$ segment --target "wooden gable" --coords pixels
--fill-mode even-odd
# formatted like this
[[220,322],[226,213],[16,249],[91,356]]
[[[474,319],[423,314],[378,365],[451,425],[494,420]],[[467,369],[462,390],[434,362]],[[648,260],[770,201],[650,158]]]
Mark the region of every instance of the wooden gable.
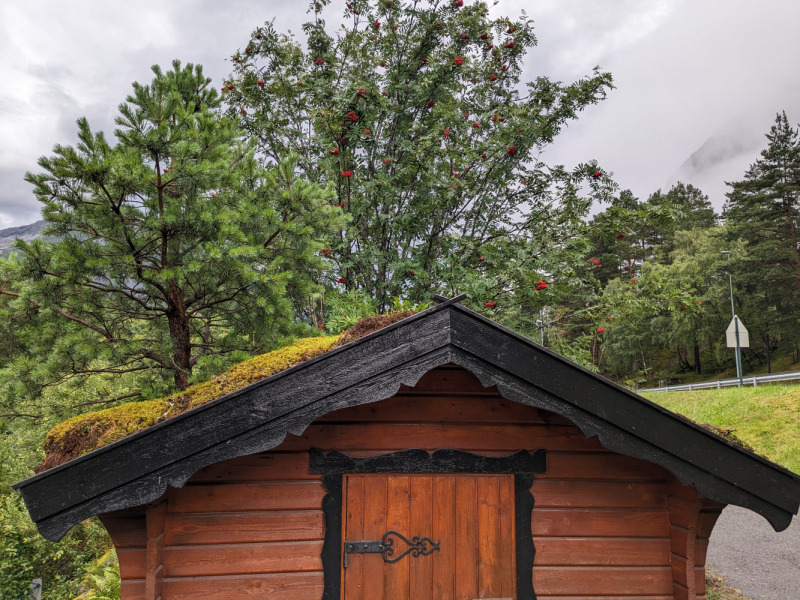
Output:
[[403,384],[412,388],[425,373],[445,364],[456,364],[474,374],[484,387],[496,386],[503,399],[564,417],[580,429],[582,435],[617,453],[649,461],[666,469],[683,485],[691,485],[703,498],[743,506],[764,515],[778,531],[787,527],[800,502],[799,477],[586,370],[450,300],[361,339],[17,484],[42,535],[56,541],[83,518],[146,504],[162,496],[168,488],[181,488],[198,470],[221,461],[267,451],[280,445],[290,433],[300,437],[315,420],[333,412],[376,402],[392,396]]

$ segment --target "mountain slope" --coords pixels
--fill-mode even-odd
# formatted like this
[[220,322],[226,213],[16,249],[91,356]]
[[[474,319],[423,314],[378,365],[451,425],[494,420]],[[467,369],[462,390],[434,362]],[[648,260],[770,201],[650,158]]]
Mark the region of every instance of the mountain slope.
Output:
[[8,257],[14,250],[13,245],[15,240],[18,238],[28,241],[42,237],[42,232],[47,224],[44,220],[40,220],[28,225],[0,230],[0,257]]

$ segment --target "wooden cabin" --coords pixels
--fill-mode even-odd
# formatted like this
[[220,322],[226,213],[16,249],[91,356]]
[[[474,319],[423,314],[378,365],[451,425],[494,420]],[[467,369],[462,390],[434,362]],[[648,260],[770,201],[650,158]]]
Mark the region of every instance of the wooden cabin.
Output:
[[42,535],[56,541],[81,520],[98,514],[113,539],[119,557],[123,600],[267,598],[301,600],[490,600],[680,600],[705,598],[704,565],[710,532],[726,504],[740,505],[762,514],[778,531],[787,528],[800,502],[800,477],[582,368],[456,303],[456,298],[250,386],[17,484]]

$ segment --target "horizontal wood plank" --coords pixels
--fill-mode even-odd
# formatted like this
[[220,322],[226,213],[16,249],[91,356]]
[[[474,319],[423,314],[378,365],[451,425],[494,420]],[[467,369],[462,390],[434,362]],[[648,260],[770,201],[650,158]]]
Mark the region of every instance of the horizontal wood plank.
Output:
[[705,590],[705,566],[695,566],[695,584],[698,595]]
[[191,477],[188,483],[209,482],[231,482],[305,480],[318,480],[322,476],[309,473],[309,455],[306,451],[286,453],[272,452],[255,454],[219,462],[200,470]]
[[317,541],[291,542],[252,544],[185,546],[167,547],[164,552],[164,577],[179,577],[268,573],[286,573],[316,571],[322,570],[321,554],[322,540]]
[[622,595],[670,595],[673,589],[672,572],[669,567],[533,567],[533,585],[538,595]]
[[336,449],[345,452],[352,450],[369,450],[380,448],[386,453],[411,448],[434,450],[440,448],[456,448],[466,451],[476,451],[489,450],[513,452],[521,449],[576,450],[602,448],[596,438],[586,438],[573,426],[513,425],[498,426],[471,424],[424,424],[396,423],[391,425],[372,423],[350,424],[311,424],[302,436],[288,435],[286,439],[277,449],[282,451],[303,450],[315,447],[325,450]]
[[666,481],[668,472],[660,466],[641,460],[609,452],[603,453],[579,452],[567,452],[549,451],[547,459],[547,472],[536,476],[539,479],[585,479]]
[[144,515],[121,516],[111,515],[100,515],[101,522],[108,532],[116,548],[122,548],[145,547],[147,542],[146,523]]
[[248,598],[268,598],[272,600],[319,600],[323,590],[323,572],[314,573],[290,573],[215,577],[165,578],[163,582],[162,597],[171,600],[226,600]]
[[680,556],[687,558],[687,551],[691,542],[692,532],[689,530],[673,525],[670,528],[670,540],[672,545],[673,551]]
[[670,528],[667,510],[607,510],[595,509],[545,508],[535,507],[532,514],[532,532],[534,536],[580,536],[665,537],[669,535]]
[[693,529],[697,526],[697,521],[701,505],[698,501],[687,499],[672,495],[668,497],[670,513],[670,519],[672,524],[686,529]]
[[[620,595],[588,596],[584,595],[576,596],[548,596],[537,594],[537,600],[676,600],[672,594],[668,595],[648,595],[644,596],[638,595]],[[702,600],[700,596],[698,596],[698,600]]]
[[667,493],[666,486],[661,484],[629,482],[550,480],[536,479],[531,490],[535,500],[535,506],[539,508],[550,507],[599,508],[635,508],[650,509],[667,507]]
[[168,518],[166,528],[166,540],[168,545],[245,543],[283,541],[316,540],[324,538],[324,514],[318,510],[305,511],[278,511],[239,513],[172,515]]
[[461,423],[525,423],[546,424],[536,408],[510,401],[497,396],[464,398],[461,392],[451,395],[417,397],[399,396],[378,402],[334,411],[318,419],[315,423],[350,422],[412,422],[423,423],[438,422]]
[[706,563],[709,540],[705,539],[695,539],[695,555],[694,559],[696,564],[704,565]]
[[613,538],[533,537],[536,550],[534,566],[580,565],[587,566],[670,566],[670,540],[666,538]]
[[461,394],[500,394],[495,386],[484,387],[476,376],[471,372],[456,365],[450,367],[432,369],[424,374],[413,387],[401,384],[397,395],[443,393],[452,393],[455,389]]
[[124,578],[121,582],[121,600],[146,600],[145,593],[145,579],[124,580]]
[[257,510],[285,510],[320,509],[325,490],[319,481],[303,482],[261,483],[210,485],[187,485],[182,489],[169,489],[169,514],[181,513],[243,512]]
[[689,591],[687,587],[683,585],[678,582],[673,582],[674,584],[673,590],[674,596],[674,600],[697,600]]
[[121,579],[144,579],[146,574],[146,548],[119,548],[117,551]]

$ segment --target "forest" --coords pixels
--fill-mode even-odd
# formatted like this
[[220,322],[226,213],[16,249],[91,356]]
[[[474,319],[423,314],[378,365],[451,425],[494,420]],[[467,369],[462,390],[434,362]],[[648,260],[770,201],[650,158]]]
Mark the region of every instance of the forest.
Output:
[[344,28],[331,32],[322,17],[328,1],[313,3],[302,41],[266,22],[231,57],[231,74],[215,85],[197,64],[154,65],[152,81],[135,84],[120,105],[112,134],[93,130],[86,118],[77,121],[74,145],[56,145],[25,178],[41,206],[45,238],[18,242],[0,265],[0,589],[21,597],[36,576],[48,582],[44,598],[119,598],[119,577],[104,529],[96,520],[87,521],[56,545],[39,538],[12,484],[32,475],[43,459],[42,441],[53,426],[77,414],[166,396],[214,377],[235,364],[305,337],[339,334],[367,315],[424,310],[434,295],[468,294],[464,305],[629,388],[730,376],[736,369],[723,335],[734,310],[750,332],[750,347],[742,351],[745,373],[794,369],[800,361],[800,255],[797,230],[800,205],[800,130],[780,111],[766,136],[761,157],[731,183],[724,208],[716,213],[704,191],[684,182],[637,199],[607,166],[583,156],[570,166],[544,164],[540,152],[588,107],[613,99],[613,77],[599,68],[568,84],[541,77],[523,83],[521,67],[538,42],[528,18],[491,17],[485,2],[412,4],[367,0],[346,4]]

